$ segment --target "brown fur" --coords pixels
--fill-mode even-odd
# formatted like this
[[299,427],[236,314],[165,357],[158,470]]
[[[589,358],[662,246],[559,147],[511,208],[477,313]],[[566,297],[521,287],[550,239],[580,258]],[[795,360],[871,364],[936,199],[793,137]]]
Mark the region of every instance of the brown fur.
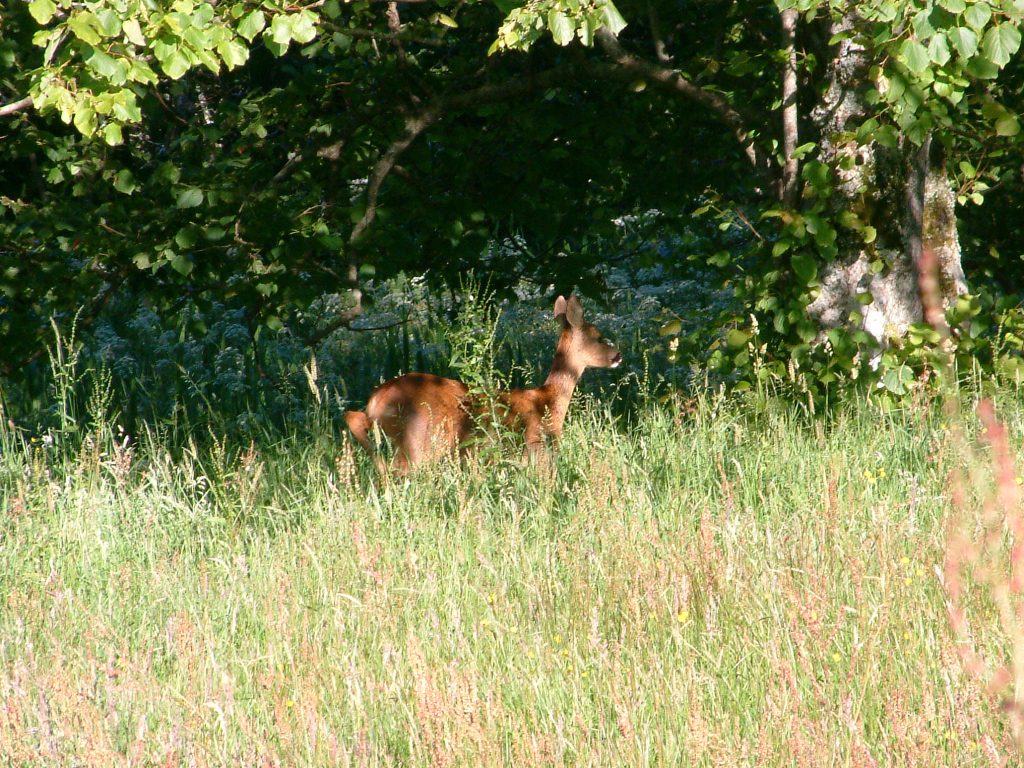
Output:
[[[384,383],[371,394],[364,412],[352,411],[345,412],[345,420],[355,439],[367,450],[371,450],[368,432],[376,424],[396,447],[395,468],[401,472],[430,459],[452,454],[474,431],[474,409],[463,382],[423,373],[409,373]],[[622,359],[615,346],[605,340],[594,326],[584,320],[582,307],[574,296],[567,300],[559,296],[555,304],[555,315],[562,325],[551,370],[544,384],[538,388],[509,390],[498,394],[498,401],[507,408],[504,418],[505,425],[524,434],[527,451],[532,454],[541,449],[545,434],[557,440],[561,435],[565,418],[576,384],[587,367],[616,367]]]

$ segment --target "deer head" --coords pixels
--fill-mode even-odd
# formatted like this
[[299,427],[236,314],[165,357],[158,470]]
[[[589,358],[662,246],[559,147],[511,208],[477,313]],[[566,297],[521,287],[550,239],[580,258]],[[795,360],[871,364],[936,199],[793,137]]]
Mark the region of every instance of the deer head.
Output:
[[606,339],[596,327],[585,320],[582,306],[575,296],[570,296],[567,301],[562,295],[555,301],[554,312],[556,320],[560,320],[563,330],[558,346],[560,351],[582,371],[586,367],[605,368],[617,368],[621,363],[622,357],[615,345]]

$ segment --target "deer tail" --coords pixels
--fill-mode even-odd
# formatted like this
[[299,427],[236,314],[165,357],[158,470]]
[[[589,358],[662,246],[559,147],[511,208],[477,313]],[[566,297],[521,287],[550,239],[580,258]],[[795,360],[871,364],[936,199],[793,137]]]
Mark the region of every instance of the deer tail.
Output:
[[361,411],[346,411],[344,414],[344,419],[349,429],[358,443],[366,450],[372,453],[372,450],[369,438],[369,432],[372,426],[371,421],[365,412]]

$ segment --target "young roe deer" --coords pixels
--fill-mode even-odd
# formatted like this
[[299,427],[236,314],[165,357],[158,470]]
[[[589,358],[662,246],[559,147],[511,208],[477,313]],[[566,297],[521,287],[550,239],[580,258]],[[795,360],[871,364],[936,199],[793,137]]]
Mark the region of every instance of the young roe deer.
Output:
[[[369,433],[377,424],[395,447],[395,467],[400,473],[436,455],[450,455],[475,432],[475,414],[486,410],[486,404],[478,404],[462,382],[425,373],[409,373],[383,383],[370,396],[365,411],[346,411],[344,418],[355,439],[372,454]],[[564,420],[577,382],[587,367],[616,368],[621,362],[621,354],[593,325],[585,321],[582,307],[577,298],[559,296],[554,305],[554,316],[562,325],[550,373],[542,386],[530,389],[514,389],[497,393],[499,411],[506,426],[525,435],[526,451],[532,456],[542,449],[545,434],[556,440],[561,436]]]

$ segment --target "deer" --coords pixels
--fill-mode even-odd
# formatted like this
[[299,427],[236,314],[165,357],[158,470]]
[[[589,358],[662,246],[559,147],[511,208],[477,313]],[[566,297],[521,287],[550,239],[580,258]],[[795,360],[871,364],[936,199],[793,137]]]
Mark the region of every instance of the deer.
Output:
[[[444,455],[454,455],[477,432],[477,424],[487,405],[472,395],[464,382],[427,373],[412,372],[384,382],[371,393],[364,411],[345,411],[344,419],[355,440],[373,456],[370,433],[376,425],[394,446],[393,467],[401,475],[431,459]],[[545,436],[555,443],[560,439],[569,406],[578,381],[587,368],[617,368],[623,360],[619,351],[596,327],[585,320],[582,305],[573,294],[567,299],[560,295],[554,303],[554,315],[561,327],[550,372],[540,387],[499,391],[496,397],[499,417],[506,427],[523,435],[525,439],[524,455],[535,458],[543,451]],[[378,469],[384,470],[383,462],[377,457]]]

